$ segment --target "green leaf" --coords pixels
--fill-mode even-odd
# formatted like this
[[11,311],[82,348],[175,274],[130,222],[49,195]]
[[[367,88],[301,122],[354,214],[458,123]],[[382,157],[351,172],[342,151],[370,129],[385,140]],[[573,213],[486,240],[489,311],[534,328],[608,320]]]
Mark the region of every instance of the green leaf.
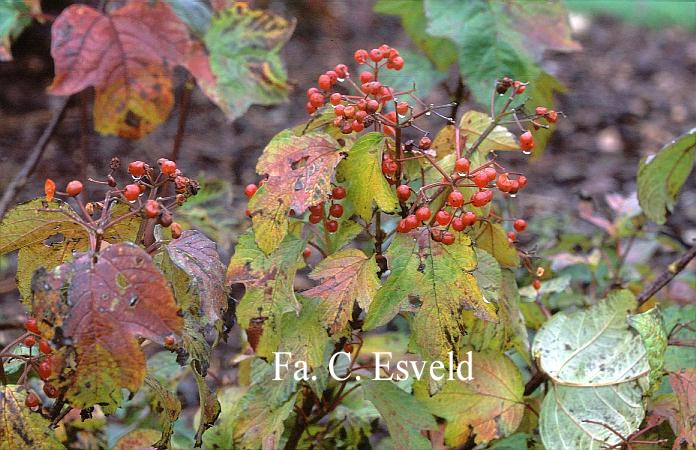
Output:
[[[559,93],[563,93],[567,91],[567,87],[562,82],[546,72],[542,71],[537,77],[531,80],[525,93],[528,99],[525,103],[533,110],[537,106],[542,106],[546,107],[550,110],[555,109],[555,95]],[[543,153],[557,125],[549,122],[549,129],[531,127],[530,130],[534,138],[534,147],[532,156],[532,160],[538,159]]]
[[33,412],[24,404],[27,394],[23,387],[15,385],[5,385],[0,388],[0,450],[34,450],[39,448],[47,450],[66,449],[57,438],[49,421],[41,415]]
[[667,333],[664,327],[664,322],[660,310],[656,307],[654,307],[645,312],[629,316],[627,320],[630,326],[636,330],[640,335],[646,348],[648,361],[650,368],[649,378],[650,388],[646,393],[646,397],[659,388],[662,380],[665,353],[668,343],[668,338]]
[[650,370],[646,349],[640,336],[629,327],[626,318],[627,314],[636,308],[637,302],[629,290],[614,291],[603,301],[585,310],[558,313],[545,323],[535,337],[532,352],[541,369],[555,381],[563,384],[579,386],[594,386],[620,383],[644,377]]
[[225,113],[230,120],[241,117],[252,104],[270,105],[286,101],[288,92],[287,75],[279,55],[281,49],[293,33],[296,21],[290,21],[265,11],[251,9],[245,4],[239,3],[231,8],[220,12],[212,18],[204,38],[205,44],[210,54],[210,67],[216,79],[215,85],[208,94]]
[[500,267],[496,260],[488,253],[484,250],[479,248],[475,248],[477,264],[475,271],[473,273],[477,281],[479,287],[486,300],[492,301],[497,303],[499,299],[499,293],[502,281]]
[[[374,7],[374,11],[381,14],[396,15],[400,16],[403,28],[418,48],[422,50],[425,54],[436,66],[437,70],[444,71],[457,60],[457,49],[449,39],[436,37],[426,32],[426,22],[424,19],[424,11],[423,0],[378,0]],[[411,61],[405,58],[407,68]]]
[[461,337],[464,332],[461,311],[467,309],[473,311],[476,317],[485,320],[497,320],[494,306],[485,300],[472,273],[476,267],[476,257],[470,239],[465,235],[459,233],[454,244],[447,246],[432,240],[428,229],[422,229],[411,233],[397,236],[391,244],[406,247],[397,251],[400,257],[412,258],[413,253],[419,258],[418,270],[423,276],[410,294],[418,296],[420,303],[412,324],[413,342],[424,352],[424,356],[430,358],[446,358],[449,351],[457,351]]
[[274,137],[266,147],[256,166],[257,172],[268,177],[264,184],[249,201],[253,227],[258,245],[267,254],[276,249],[287,233],[288,225],[288,215],[292,209],[296,215],[303,214],[308,207],[327,200],[332,189],[331,182],[336,167],[342,157],[338,143],[330,136],[321,132],[312,132],[298,137],[288,128]]
[[[622,436],[628,436],[639,428],[645,414],[641,399],[643,392],[637,381],[599,387],[585,387],[565,386],[552,383],[542,405],[540,416],[540,433],[546,449],[563,450],[598,449],[610,447],[620,442],[620,438],[613,433],[618,432]],[[598,423],[587,423],[588,419]]]
[[339,250],[355,239],[363,230],[363,227],[359,224],[351,220],[345,220],[340,222],[339,229],[333,233],[329,233],[328,253],[332,254]]
[[203,435],[203,442],[206,449],[217,450],[229,449],[234,436],[234,428],[241,412],[241,405],[240,401],[246,392],[247,388],[235,387],[228,387],[218,393],[218,398],[221,405],[221,412],[218,420],[215,425]]
[[[467,148],[472,146],[479,139],[483,133],[493,122],[492,118],[486,114],[478,111],[469,110],[463,114],[460,120],[459,127],[461,131],[461,139],[466,138]],[[479,146],[477,151],[485,157],[492,151],[519,151],[520,147],[515,136],[505,127],[498,125],[493,130],[482,142]],[[454,130],[450,127],[451,133],[454,134]],[[454,136],[451,141],[454,142]]]
[[422,403],[390,381],[378,381],[366,379],[362,383],[363,392],[366,399],[373,403],[386,423],[391,437],[397,450],[431,450],[430,442],[420,433],[425,430],[437,430],[437,425],[434,419],[426,410]]
[[380,80],[383,84],[391,87],[398,91],[411,89],[415,86],[416,92],[421,97],[427,97],[438,84],[447,79],[448,72],[436,69],[428,58],[418,53],[405,49],[407,50],[400,50],[400,56],[404,59],[405,63],[404,68],[399,71],[386,71],[384,74],[380,73]]
[[541,287],[538,291],[531,285],[520,288],[519,292],[520,296],[524,297],[524,301],[528,302],[532,302],[536,299],[537,293],[543,295],[557,293],[561,293],[565,291],[569,288],[572,277],[567,274],[565,274],[558,277],[549,279],[543,281]]
[[9,61],[13,59],[10,51],[11,41],[17,38],[21,33],[31,22],[30,10],[25,0],[5,0],[0,3],[0,61]]
[[[25,365],[25,359],[6,359],[3,363],[3,369],[6,375],[9,375],[17,372],[21,368]],[[30,348],[25,346],[23,343],[14,347],[10,353],[13,355],[28,356],[32,356],[36,357],[39,356],[39,351],[36,345]]]
[[280,341],[279,352],[290,352],[292,356],[290,365],[295,361],[304,361],[311,368],[317,368],[323,364],[326,347],[330,342],[325,328],[322,324],[322,319],[325,314],[326,306],[316,299],[307,298],[300,300],[302,307],[299,316],[292,312],[286,313],[281,320]]
[[373,204],[386,212],[394,212],[399,205],[394,191],[382,173],[381,167],[383,154],[386,150],[387,138],[380,133],[371,132],[364,135],[354,143],[349,152],[346,160],[341,163],[341,172],[347,175],[346,179],[347,189],[347,197],[355,209],[355,213],[367,221],[371,221]]
[[200,410],[200,419],[195,436],[195,446],[200,447],[202,443],[202,438],[206,430],[213,426],[220,414],[221,410],[220,403],[214,390],[211,389],[200,370],[196,361],[191,363],[191,370],[197,385],[198,391]]
[[[696,332],[693,325],[696,324],[696,305],[685,305],[681,307],[676,305],[668,305],[662,310],[667,334],[672,333],[672,338],[687,341],[696,341]],[[681,346],[669,345],[665,353],[664,360],[664,368],[668,371],[676,371],[686,368],[696,368],[696,353],[692,348]]]
[[3,238],[0,244],[0,255],[14,251],[21,248],[41,243],[52,236],[61,235],[66,239],[84,239],[87,235],[86,230],[80,226],[76,220],[70,218],[65,214],[76,214],[68,204],[55,200],[48,202],[44,199],[35,199],[16,206],[7,213],[0,223],[0,234]]
[[174,12],[191,30],[197,37],[204,37],[210,25],[213,15],[212,9],[204,2],[200,0],[169,0],[169,4]]
[[153,411],[158,411],[160,418],[160,424],[162,428],[161,435],[156,443],[151,445],[154,447],[165,447],[167,448],[171,446],[170,441],[174,431],[174,423],[178,418],[181,411],[181,404],[175,393],[170,391],[155,378],[149,375],[144,378],[145,385],[155,394],[151,401]]
[[424,401],[432,413],[446,419],[445,440],[449,446],[458,447],[464,444],[469,438],[470,433],[474,432],[476,444],[486,443],[513,433],[518,427],[522,419],[525,409],[523,396],[524,386],[520,372],[510,359],[503,354],[492,352],[472,352],[471,356],[473,380],[457,380],[447,381],[435,395]]
[[473,229],[476,245],[493,256],[503,268],[517,268],[521,262],[516,248],[509,241],[506,233],[503,227],[498,224],[492,224],[488,222],[478,222]]
[[646,158],[640,162],[637,175],[638,200],[647,217],[659,224],[666,223],[666,213],[672,209],[676,200],[679,191],[693,169],[694,161],[696,157],[696,128],[686,133],[661,149],[657,155]]
[[332,334],[337,333],[346,326],[351,317],[355,301],[364,309],[368,308],[380,284],[377,276],[378,268],[374,257],[368,257],[361,250],[349,248],[338,252],[321,261],[309,275],[311,279],[321,281],[321,284],[303,293],[304,295],[323,299],[327,305],[323,318],[323,323],[329,327]]

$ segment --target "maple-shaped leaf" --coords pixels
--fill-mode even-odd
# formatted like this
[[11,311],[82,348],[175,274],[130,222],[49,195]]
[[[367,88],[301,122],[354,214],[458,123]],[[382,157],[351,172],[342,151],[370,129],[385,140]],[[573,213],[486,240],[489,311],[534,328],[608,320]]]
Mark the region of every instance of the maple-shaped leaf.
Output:
[[244,2],[237,2],[231,8],[221,11],[213,17],[205,34],[204,41],[210,53],[210,66],[217,83],[205,92],[225,113],[230,120],[240,117],[252,104],[269,105],[286,101],[288,92],[287,75],[280,58],[279,52],[295,30],[295,20],[290,21],[265,11],[252,9]]
[[325,133],[313,132],[298,137],[289,130],[285,130],[275,136],[266,147],[256,166],[258,174],[267,175],[267,180],[251,199],[248,206],[251,211],[252,224],[258,246],[267,254],[276,249],[287,233],[288,225],[288,215],[291,210],[297,215],[302,214],[310,206],[326,200],[331,192],[331,180],[337,165],[342,158],[337,141]]
[[378,268],[374,257],[369,257],[359,250],[350,248],[340,251],[321,261],[309,275],[311,279],[318,280],[322,283],[304,292],[306,296],[321,298],[328,302],[328,308],[324,315],[323,320],[332,333],[337,333],[345,327],[351,316],[355,301],[364,309],[368,308],[380,284],[377,276]]
[[349,150],[347,159],[341,163],[341,172],[346,174],[347,197],[355,209],[355,213],[367,221],[371,220],[374,204],[387,213],[397,210],[398,202],[394,191],[383,174],[381,167],[383,154],[386,150],[387,139],[382,133],[372,132],[364,135],[357,140]]
[[122,387],[134,392],[142,385],[145,374],[145,358],[135,337],[143,337],[162,344],[166,336],[181,333],[182,319],[166,280],[145,251],[130,242],[110,245],[98,255],[95,264],[89,254],[79,255],[71,265],[75,273],[70,283],[67,300],[71,307],[70,312],[63,324],[64,335],[72,340],[76,353],[74,371],[64,381],[68,388],[66,396],[74,406],[89,407],[96,403],[115,404],[120,400]]
[[471,433],[475,434],[475,443],[480,444],[509,435],[515,431],[522,420],[525,408],[523,395],[524,387],[521,374],[515,365],[506,355],[494,352],[471,352],[473,380],[457,380],[447,381],[441,389],[432,397],[425,396],[424,401],[432,413],[447,420],[445,439],[448,446],[457,447],[464,445]]
[[196,49],[190,38],[186,25],[178,18],[165,1],[130,0],[126,5],[107,14],[102,13],[86,5],[73,5],[65,9],[53,24],[52,31],[51,53],[55,63],[55,78],[49,89],[50,93],[57,95],[71,95],[93,85],[97,89],[93,114],[96,129],[103,134],[113,134],[130,138],[139,138],[150,132],[167,118],[174,103],[172,88],[172,70],[177,65],[186,65]]
[[[288,311],[297,314],[300,309],[300,305],[294,293],[293,283],[297,270],[305,265],[302,253],[306,244],[305,240],[300,238],[295,230],[286,236],[275,251],[267,256],[257,245],[251,229],[240,237],[229,265],[227,275],[227,283],[243,283],[246,291],[236,310],[237,317],[241,326],[247,330],[248,338],[257,355],[272,358],[280,342],[281,319]],[[260,336],[253,334],[260,331]],[[257,339],[256,344],[251,340]]]
[[50,421],[39,414],[33,412],[24,404],[27,394],[26,390],[21,386],[15,385],[5,385],[0,388],[0,450],[34,450],[38,449],[47,450],[61,450],[66,448],[58,439],[54,431],[50,425]]

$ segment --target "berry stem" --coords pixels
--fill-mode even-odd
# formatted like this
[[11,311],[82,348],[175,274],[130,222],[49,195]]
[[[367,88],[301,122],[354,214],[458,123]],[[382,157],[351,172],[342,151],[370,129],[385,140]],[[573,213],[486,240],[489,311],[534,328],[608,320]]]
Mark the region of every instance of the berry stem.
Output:
[[640,306],[647,302],[649,299],[665,286],[688,265],[689,262],[696,257],[696,245],[694,245],[679,258],[668,266],[668,268],[662,273],[648,286],[637,296],[638,305]]
[[498,126],[501,119],[505,114],[507,109],[515,98],[515,90],[512,90],[512,94],[508,97],[499,114],[495,115],[494,105],[496,92],[494,88],[492,95],[492,116],[491,114],[492,121],[484,131],[480,135],[471,147],[466,151],[465,156],[466,158],[470,158],[474,151],[476,151],[492,131]]

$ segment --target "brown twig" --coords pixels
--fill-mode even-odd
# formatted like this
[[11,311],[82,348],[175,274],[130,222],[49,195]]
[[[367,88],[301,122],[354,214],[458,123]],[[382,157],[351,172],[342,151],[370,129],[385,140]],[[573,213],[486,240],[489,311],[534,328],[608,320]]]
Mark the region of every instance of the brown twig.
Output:
[[7,187],[0,201],[0,219],[4,216],[10,204],[13,200],[18,190],[22,188],[26,183],[29,176],[33,173],[58,125],[64,116],[70,97],[63,97],[60,101],[56,108],[53,116],[37,142],[29,154],[22,167]]
[[637,296],[638,305],[640,306],[647,302],[649,299],[665,286],[678,274],[687,266],[690,261],[696,257],[696,245],[693,245],[691,248],[675,261],[648,286]]
[[189,75],[185,82],[184,82],[177,125],[177,130],[170,158],[171,160],[176,161],[179,157],[181,147],[184,139],[185,129],[192,93],[195,83],[193,76]]
[[[89,133],[88,110],[88,95],[86,90],[79,93],[80,129],[80,170],[80,175],[83,181],[88,178],[89,148]],[[85,184],[85,188],[88,189],[88,184]]]

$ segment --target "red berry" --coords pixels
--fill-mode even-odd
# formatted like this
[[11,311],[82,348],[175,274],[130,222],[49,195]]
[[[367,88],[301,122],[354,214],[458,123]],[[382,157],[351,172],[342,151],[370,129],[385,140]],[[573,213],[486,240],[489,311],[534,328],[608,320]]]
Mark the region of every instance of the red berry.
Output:
[[333,204],[329,209],[329,214],[334,217],[339,218],[343,215],[344,211],[344,209],[342,205],[338,204]]
[[44,187],[46,199],[49,202],[53,200],[56,190],[56,185],[54,181],[50,179],[46,179]]
[[139,186],[135,184],[128,184],[130,185],[125,186],[123,193],[125,197],[128,201],[133,201],[137,200],[137,199],[141,193]]
[[342,99],[342,95],[339,93],[332,93],[330,97],[330,103],[335,106],[340,104],[340,103]]
[[338,200],[344,199],[346,196],[346,189],[340,186],[338,186],[332,189],[332,198]]
[[545,116],[548,122],[551,123],[555,123],[557,120],[558,113],[556,111],[552,110],[550,110]]
[[390,113],[385,114],[385,118],[391,123],[397,123],[397,116],[395,111],[388,112]]
[[463,173],[465,174],[469,172],[470,168],[470,161],[466,158],[460,158],[455,161],[455,171],[459,173]]
[[340,104],[334,108],[334,113],[338,118],[343,117],[345,108],[345,106]]
[[526,85],[519,81],[515,81],[513,84],[513,86],[515,89],[515,93],[519,95],[520,94],[524,93],[526,89]]
[[379,100],[384,103],[388,101],[393,100],[394,96],[393,94],[394,92],[392,88],[384,86],[382,86],[379,94],[380,96]]
[[309,103],[316,108],[322,107],[325,101],[324,96],[320,93],[315,93],[313,94],[312,94],[309,100]]
[[26,330],[32,333],[39,334],[40,334],[36,319],[32,318],[28,318],[25,322],[24,326]]
[[362,123],[367,118],[368,114],[366,111],[362,110],[358,110],[355,114],[355,116],[356,120]]
[[452,228],[457,231],[463,231],[466,227],[462,218],[460,217],[455,217],[452,221]]
[[519,186],[520,189],[524,188],[527,184],[527,178],[524,176],[522,175],[518,177],[516,181],[518,182]]
[[477,217],[473,212],[469,211],[468,211],[461,215],[461,217],[463,222],[465,226],[469,226],[473,225],[476,221]]
[[428,206],[422,206],[416,210],[415,214],[418,221],[423,222],[429,220],[431,216],[431,212]]
[[485,188],[488,184],[489,183],[489,179],[488,174],[484,171],[486,170],[481,170],[475,174],[473,178],[473,182],[480,188]]
[[305,258],[309,258],[307,257],[311,256],[311,249],[310,247],[306,247],[303,251],[303,257]]
[[391,159],[385,159],[382,163],[382,171],[385,176],[390,177],[394,175],[398,169],[398,166],[396,162]]
[[47,383],[44,383],[43,390],[47,397],[50,398],[56,398],[59,396],[60,392],[56,387],[51,384]]
[[374,81],[370,83],[370,93],[374,95],[379,95],[382,89],[382,84],[378,81]]
[[445,226],[449,223],[451,218],[451,214],[445,210],[441,210],[436,213],[435,218],[436,222],[441,225]]
[[517,232],[521,232],[525,230],[527,225],[526,221],[523,219],[519,219],[515,220],[513,225],[515,229]]
[[354,106],[346,106],[343,111],[343,113],[344,117],[349,118],[353,118],[355,117],[356,109]]
[[250,198],[257,192],[258,188],[255,184],[251,183],[253,184],[248,184],[245,188],[244,192],[247,198]]
[[37,395],[32,392],[28,394],[25,400],[25,405],[30,408],[33,408],[39,406],[40,402],[40,401]]
[[313,106],[310,102],[307,102],[305,106],[305,109],[308,114],[313,114],[315,111],[316,113],[317,108]]
[[364,130],[364,124],[360,121],[356,119],[352,122],[351,127],[354,132],[358,133]]
[[497,170],[496,172],[495,168],[488,166],[490,167],[485,168],[484,171],[488,178],[489,183],[490,182],[496,179],[497,175]]
[[144,211],[145,215],[149,218],[154,218],[158,216],[160,212],[160,207],[159,203],[155,200],[147,200],[147,201],[144,207]]
[[541,283],[539,279],[535,279],[532,284],[533,288],[538,291],[539,290],[541,289]]
[[330,220],[326,222],[325,226],[328,232],[333,233],[337,231],[338,227],[339,226],[337,221],[333,220]]
[[319,89],[315,88],[317,87],[312,87],[307,90],[306,95],[307,99],[309,100],[314,93],[320,93]]
[[401,219],[397,225],[396,230],[399,233],[406,233],[410,231],[410,229],[408,223],[405,219]]
[[52,372],[51,364],[48,360],[44,360],[38,365],[37,372],[40,378],[45,381],[46,380],[51,376]]
[[180,238],[183,232],[182,227],[179,223],[175,222],[173,222],[170,227],[171,232],[172,236],[173,239],[177,239]]
[[442,230],[438,229],[432,229],[431,232],[431,236],[433,240],[437,242],[441,242],[442,240],[443,235]]
[[448,197],[447,201],[450,206],[454,208],[458,208],[462,206],[464,202],[464,195],[459,191],[452,191],[448,196]]
[[245,213],[246,217],[252,218],[251,217],[251,211],[248,207],[245,211]]
[[369,55],[370,59],[375,62],[379,62],[383,57],[384,56],[381,51],[382,50],[377,49],[374,49],[370,50]]
[[324,204],[323,202],[315,205],[313,205],[308,208],[311,214],[320,215],[322,215],[324,211]]
[[169,335],[164,338],[164,343],[165,347],[171,347],[175,346],[176,342],[176,338],[172,335]]
[[404,65],[404,61],[402,57],[398,56],[396,56],[389,61],[388,66],[392,66],[388,68],[390,68],[398,71],[402,69]]
[[410,198],[411,194],[411,190],[409,186],[407,185],[399,185],[396,189],[397,196],[400,201],[404,202],[408,200]]
[[348,67],[344,64],[339,64],[335,66],[334,70],[338,77],[339,78],[345,78],[348,74]]
[[329,76],[325,74],[323,74],[318,77],[318,85],[321,90],[328,91],[331,87],[331,80]]
[[527,131],[521,135],[519,139],[521,149],[524,150],[530,150],[534,148],[534,141],[532,133],[529,131]]
[[310,223],[315,224],[317,224],[323,220],[323,215],[317,214],[310,214],[309,219],[308,219]]
[[332,85],[336,84],[338,77],[337,73],[333,70],[328,70],[330,71],[325,72],[325,75],[329,77],[330,83]]
[[432,140],[428,137],[427,136],[423,136],[420,140],[418,146],[422,149],[428,149],[430,148],[432,144]]
[[26,337],[23,342],[25,346],[29,348],[33,347],[36,343],[36,339],[35,337],[30,335],[31,336]]
[[164,161],[163,161],[160,168],[162,173],[169,176],[174,176],[177,168],[176,164],[174,161],[166,160]]
[[390,46],[386,44],[382,44],[379,48],[379,49],[385,57],[388,57],[391,51],[391,47]]
[[83,188],[83,184],[79,181],[78,180],[74,180],[69,182],[66,188],[66,192],[69,196],[74,197],[81,193]]
[[53,350],[49,343],[45,340],[41,340],[39,343],[39,349],[41,353],[46,354],[50,354],[54,351]]
[[493,191],[487,190],[477,191],[472,197],[471,200],[472,204],[476,207],[481,207],[486,205],[492,200],[493,196]]
[[346,343],[343,347],[343,351],[347,353],[352,353],[354,348],[352,344],[350,343]]
[[359,77],[362,84],[368,83],[374,80],[374,74],[370,71],[365,71],[361,72]]
[[546,108],[542,106],[538,106],[535,110],[535,113],[540,116],[543,116],[548,112],[547,108]]
[[417,218],[414,214],[410,214],[404,219],[410,231],[411,230],[417,228],[419,224],[419,220]]
[[442,243],[446,245],[450,245],[454,243],[455,241],[455,237],[452,233],[448,232],[443,232],[442,235]]
[[137,177],[142,177],[145,173],[145,163],[142,161],[134,161],[128,164],[128,171],[132,176]]
[[396,107],[396,110],[399,115],[405,115],[408,113],[409,109],[409,104],[406,102],[399,102]]
[[376,112],[379,108],[379,102],[373,99],[371,99],[367,101],[366,106],[366,110],[368,113],[372,113]]
[[511,231],[507,233],[507,237],[510,242],[515,242],[516,240],[516,233]]
[[367,51],[363,49],[359,49],[354,53],[354,57],[355,61],[359,64],[364,64],[367,60],[368,56],[369,56]]

